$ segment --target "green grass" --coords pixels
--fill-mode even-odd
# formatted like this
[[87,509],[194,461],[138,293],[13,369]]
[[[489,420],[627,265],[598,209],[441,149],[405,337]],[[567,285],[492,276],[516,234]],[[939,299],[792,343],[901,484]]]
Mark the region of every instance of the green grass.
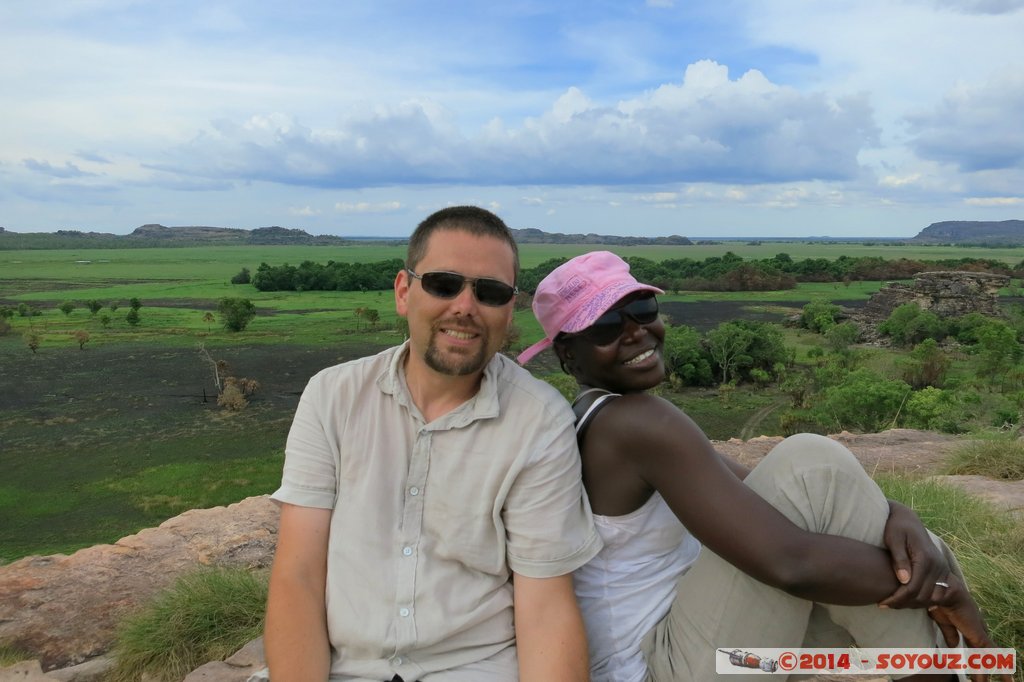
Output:
[[231,504],[246,497],[270,493],[279,485],[284,441],[288,426],[287,414],[278,416],[252,405],[244,412],[230,415],[215,411],[206,419],[190,420],[187,414],[158,413],[141,417],[131,425],[138,431],[125,431],[121,412],[83,422],[74,420],[49,426],[55,442],[39,441],[37,421],[25,418],[15,423],[8,419],[1,422],[10,446],[3,462],[4,483],[0,487],[0,560],[10,561],[29,554],[67,553],[96,544],[110,543],[146,527],[152,527],[186,510]]
[[12,665],[20,662],[34,659],[34,656],[15,647],[3,644],[0,644],[0,668]]
[[996,440],[972,440],[959,447],[948,464],[945,473],[960,475],[980,475],[995,479],[1012,480],[1024,480],[1024,441],[1004,439]]
[[204,663],[228,657],[244,645],[262,634],[267,591],[266,575],[240,569],[226,570],[205,571],[183,576],[168,590],[138,612],[124,620],[118,630],[113,655],[116,664],[106,681],[111,682],[133,682],[143,678],[165,682],[181,680],[190,672]]
[[[999,646],[1024,651],[1024,523],[1016,522],[1008,515],[995,510],[980,499],[938,482],[901,477],[885,476],[877,480],[888,497],[903,502],[915,510],[927,526],[947,542],[960,562],[972,593],[984,613],[993,639]],[[1024,679],[1024,670],[1018,665],[1017,680]]]

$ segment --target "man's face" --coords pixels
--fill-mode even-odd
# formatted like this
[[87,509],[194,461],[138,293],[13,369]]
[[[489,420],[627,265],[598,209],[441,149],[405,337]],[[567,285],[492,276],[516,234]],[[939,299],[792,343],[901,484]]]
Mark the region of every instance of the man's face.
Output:
[[[432,370],[445,375],[460,376],[479,373],[503,344],[512,319],[513,301],[498,307],[480,304],[468,282],[458,295],[450,299],[439,298],[424,291],[422,284],[403,270],[395,279],[396,312],[408,319],[411,346],[410,361],[423,363]],[[440,271],[457,273],[470,278],[491,278],[512,285],[514,281],[514,256],[510,245],[498,238],[475,235],[459,230],[441,228],[429,237],[425,255],[413,269],[418,275]]]

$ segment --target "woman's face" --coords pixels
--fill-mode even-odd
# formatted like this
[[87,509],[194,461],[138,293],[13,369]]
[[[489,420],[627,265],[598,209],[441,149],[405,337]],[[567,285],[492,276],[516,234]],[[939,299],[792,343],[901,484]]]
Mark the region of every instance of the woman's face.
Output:
[[[621,299],[593,326],[577,334],[561,335],[556,342],[556,351],[566,367],[580,383],[620,393],[636,392],[655,387],[665,378],[665,368],[662,352],[665,330],[660,317],[654,312],[653,321],[645,322],[656,309],[656,300],[650,292],[636,292]],[[621,329],[621,333],[615,334],[616,322]]]

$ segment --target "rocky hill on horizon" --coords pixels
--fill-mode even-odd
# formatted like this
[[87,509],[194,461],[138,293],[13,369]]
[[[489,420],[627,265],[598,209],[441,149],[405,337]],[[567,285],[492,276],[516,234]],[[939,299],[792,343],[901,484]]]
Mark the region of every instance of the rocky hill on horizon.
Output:
[[[330,235],[312,235],[301,229],[273,226],[250,229],[208,226],[165,226],[161,224],[144,224],[126,235],[91,231],[61,230],[51,233],[17,233],[0,228],[0,249],[101,248],[166,247],[240,245],[292,245],[341,246],[361,243],[371,238],[346,238]],[[649,237],[547,232],[535,228],[511,229],[517,243],[572,244],[601,244],[615,246],[656,245],[691,245],[692,241],[683,236]],[[406,238],[380,238],[380,241],[404,243]]]
[[913,243],[999,246],[1015,246],[1024,245],[1024,220],[1006,220],[1004,221],[945,221],[933,223],[924,229],[908,242]]

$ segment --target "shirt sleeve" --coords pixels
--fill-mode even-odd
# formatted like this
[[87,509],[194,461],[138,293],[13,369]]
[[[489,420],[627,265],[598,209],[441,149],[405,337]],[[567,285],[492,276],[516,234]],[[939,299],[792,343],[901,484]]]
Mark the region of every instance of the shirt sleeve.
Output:
[[507,538],[507,555],[510,568],[517,573],[534,578],[553,577],[570,573],[596,555],[602,546],[582,484],[580,460],[568,405],[548,406],[544,419],[533,430],[532,438],[528,438],[528,460],[517,476],[506,499],[504,515]]
[[338,399],[326,388],[330,383],[323,372],[313,377],[307,385],[301,397],[286,441],[285,456],[281,487],[270,496],[274,501],[308,507],[334,509],[336,500],[337,478],[337,435],[330,436],[330,420],[324,418],[338,407],[332,403]]

